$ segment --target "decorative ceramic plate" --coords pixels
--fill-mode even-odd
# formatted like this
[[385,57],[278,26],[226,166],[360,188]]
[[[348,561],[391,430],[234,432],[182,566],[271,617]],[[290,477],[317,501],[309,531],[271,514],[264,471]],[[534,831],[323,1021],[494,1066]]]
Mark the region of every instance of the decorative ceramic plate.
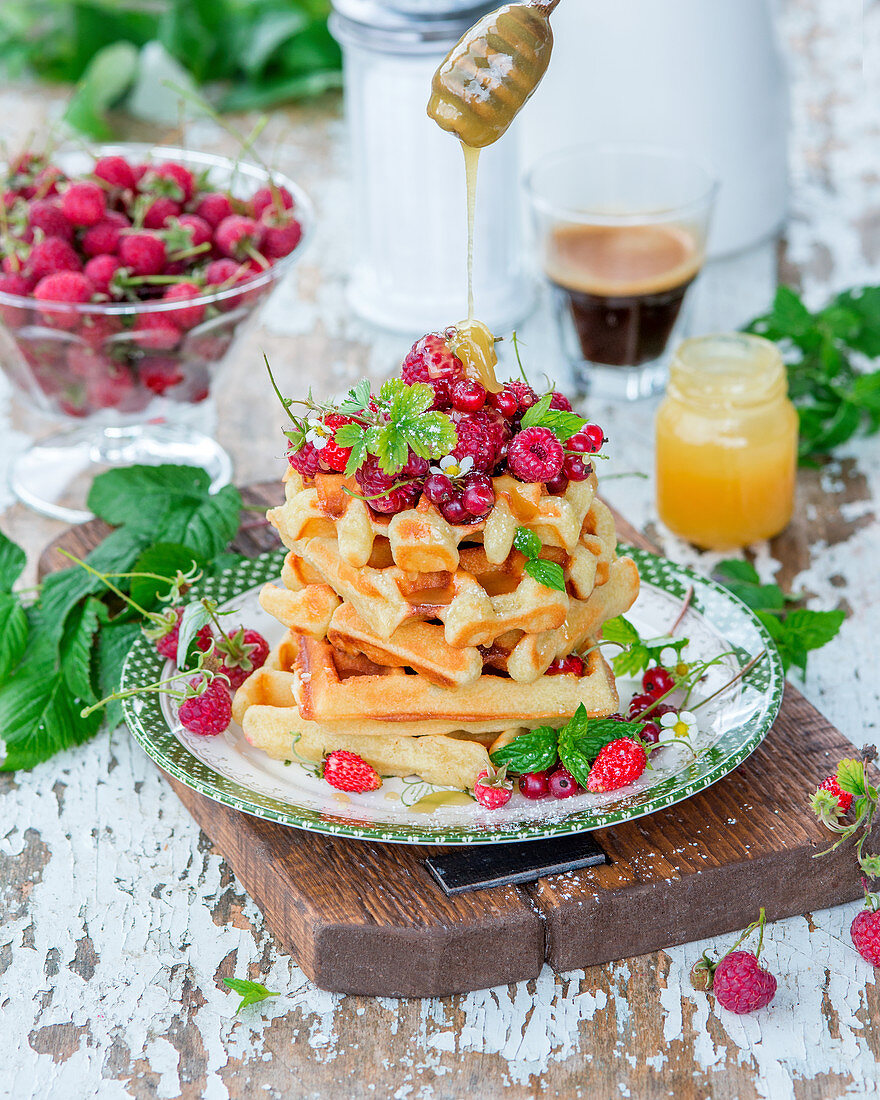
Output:
[[[237,724],[219,737],[203,738],[183,730],[167,697],[149,694],[124,700],[125,718],[136,739],[162,769],[197,792],[244,812],[301,829],[360,839],[386,842],[449,845],[522,841],[588,831],[641,817],[686,799],[727,775],[756,748],[775,720],[783,695],[784,673],[769,634],[748,608],[723,587],[685,568],[638,549],[626,549],[640,567],[641,593],[628,618],[645,638],[666,635],[677,616],[691,584],[695,594],[676,636],[690,638],[688,655],[703,661],[727,653],[710,671],[690,704],[706,699],[765,648],[768,654],[734,685],[699,709],[699,731],[692,737],[697,757],[680,745],[668,745],[651,755],[651,765],[633,786],[603,795],[583,793],[565,800],[528,801],[517,793],[502,810],[486,811],[468,796],[434,787],[418,779],[386,779],[379,791],[351,796],[334,790],[299,764],[275,761],[248,744]],[[284,551],[277,551],[243,562],[202,584],[192,595],[209,595],[240,613],[227,621],[260,629],[272,646],[280,640],[285,629],[262,610],[257,599],[261,584],[279,577]],[[126,660],[121,687],[136,689],[173,672],[146,639],[138,640]],[[634,680],[618,680],[622,701],[639,689]]]

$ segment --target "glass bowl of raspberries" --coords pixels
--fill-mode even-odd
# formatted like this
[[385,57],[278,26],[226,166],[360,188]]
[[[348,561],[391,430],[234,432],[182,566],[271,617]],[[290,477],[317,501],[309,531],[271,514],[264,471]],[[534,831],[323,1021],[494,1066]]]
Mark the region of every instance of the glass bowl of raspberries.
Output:
[[300,255],[313,221],[312,203],[288,177],[257,165],[171,147],[127,143],[51,154],[27,151],[0,168],[0,365],[17,396],[66,428],[34,444],[15,460],[9,481],[18,498],[43,513],[74,523],[90,517],[83,504],[94,474],[110,466],[169,462],[203,466],[217,489],[231,479],[231,459],[210,434],[213,424],[212,385],[232,346]]

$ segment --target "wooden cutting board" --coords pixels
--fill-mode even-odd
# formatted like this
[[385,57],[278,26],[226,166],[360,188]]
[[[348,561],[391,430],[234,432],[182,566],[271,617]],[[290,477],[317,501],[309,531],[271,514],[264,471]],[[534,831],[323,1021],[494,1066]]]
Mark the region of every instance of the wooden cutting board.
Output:
[[[778,720],[761,746],[733,774],[682,803],[639,820],[592,834],[610,858],[607,865],[550,877],[525,886],[497,887],[446,897],[423,863],[440,849],[364,842],[307,833],[243,814],[212,801],[168,777],[168,782],[265,915],[268,925],[320,988],[356,994],[391,996],[440,996],[535,978],[546,961],[558,972],[633,956],[745,927],[764,905],[771,920],[852,900],[862,895],[853,853],[845,847],[819,860],[812,857],[830,841],[807,807],[807,795],[843,756],[857,755],[854,746],[789,684]],[[55,549],[61,546],[81,556],[98,544],[109,529],[98,520],[68,531],[43,553],[41,575],[69,564]],[[278,546],[275,531],[260,522],[259,513],[247,513],[234,547],[249,556]],[[273,481],[244,490],[246,503],[271,506],[281,502],[281,486]],[[616,521],[621,539],[650,550],[651,544],[618,515]]]

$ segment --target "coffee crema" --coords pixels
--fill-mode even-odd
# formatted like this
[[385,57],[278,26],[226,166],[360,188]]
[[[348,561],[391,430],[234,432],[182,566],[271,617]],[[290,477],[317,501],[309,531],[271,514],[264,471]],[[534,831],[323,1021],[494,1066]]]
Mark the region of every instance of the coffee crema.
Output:
[[679,315],[686,292],[701,268],[704,256],[695,234],[685,225],[572,225],[557,227],[550,235],[546,245],[545,271],[572,317],[585,360],[607,365],[636,366],[662,356]]

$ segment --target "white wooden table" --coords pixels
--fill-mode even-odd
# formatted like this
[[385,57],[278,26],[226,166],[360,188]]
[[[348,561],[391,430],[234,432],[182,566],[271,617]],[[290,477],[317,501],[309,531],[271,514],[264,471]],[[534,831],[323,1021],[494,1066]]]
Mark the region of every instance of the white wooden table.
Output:
[[[464,1096],[654,1097],[797,1100],[877,1095],[880,1005],[875,971],[853,951],[847,935],[855,904],[780,922],[771,928],[764,952],[781,988],[771,1008],[753,1017],[734,1017],[688,987],[688,969],[706,942],[561,977],[546,970],[537,981],[436,1001],[374,1001],[328,994],[313,987],[264,927],[260,914],[138,747],[120,730],[29,772],[0,779],[0,1097],[17,1100],[101,1098],[376,1097],[443,1100]],[[832,290],[880,277],[880,3],[860,0],[785,0],[781,19],[790,55],[794,94],[792,215],[784,247],[772,244],[709,269],[699,295],[696,329],[731,329],[767,306],[778,272],[818,303]],[[332,392],[367,372],[377,379],[390,372],[406,349],[401,340],[369,331],[348,316],[344,301],[346,180],[342,125],[333,100],[276,115],[262,139],[316,200],[322,224],[311,252],[238,355],[219,389],[219,437],[235,458],[240,483],[280,474],[277,408],[252,368],[260,347],[269,353],[289,393],[308,382]],[[878,740],[878,678],[880,440],[856,440],[819,473],[803,475],[795,534],[757,550],[761,574],[813,593],[816,608],[846,607],[850,614],[838,638],[810,662],[805,692],[857,745]],[[604,472],[605,495],[672,556],[708,570],[714,560],[683,545],[658,526],[651,479],[606,475],[651,470],[651,402],[634,407],[589,409],[611,437],[613,460]],[[59,94],[20,86],[0,88],[0,117],[11,145],[59,111]],[[40,547],[61,529],[13,504],[0,480],[0,527],[27,547],[32,569]],[[14,404],[0,381],[0,475],[37,423]],[[223,976],[256,978],[284,994],[235,1018]],[[542,309],[521,330],[532,361],[557,374],[546,314]],[[203,123],[186,135],[192,144],[225,150],[228,140]]]

